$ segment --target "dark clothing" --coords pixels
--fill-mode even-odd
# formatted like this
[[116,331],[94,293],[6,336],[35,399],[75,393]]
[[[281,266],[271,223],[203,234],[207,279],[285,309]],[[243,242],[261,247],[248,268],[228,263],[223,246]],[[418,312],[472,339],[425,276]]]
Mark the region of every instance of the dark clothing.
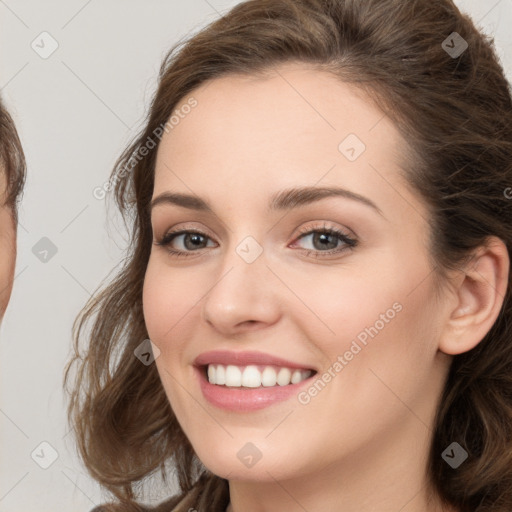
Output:
[[[225,512],[226,509],[230,502],[228,481],[210,473],[201,476],[193,487],[188,492],[173,496],[155,507],[133,506],[129,508],[126,512]],[[111,505],[110,511],[105,504],[95,508],[90,512],[125,512],[120,505]]]

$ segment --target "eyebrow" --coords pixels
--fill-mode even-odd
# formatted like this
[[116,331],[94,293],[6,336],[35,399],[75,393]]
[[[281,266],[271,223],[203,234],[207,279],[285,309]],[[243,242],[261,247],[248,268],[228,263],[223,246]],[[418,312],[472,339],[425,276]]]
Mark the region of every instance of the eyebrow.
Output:
[[[346,189],[338,187],[299,187],[297,188],[285,189],[272,196],[268,206],[268,212],[288,210],[294,209],[303,206],[331,197],[341,197],[355,201],[365,205],[371,208],[384,217],[380,208],[371,200],[361,195]],[[170,204],[175,205],[192,210],[214,213],[210,204],[205,200],[199,197],[193,195],[173,192],[164,192],[153,199],[150,204],[149,209],[150,213],[156,206],[164,204]]]

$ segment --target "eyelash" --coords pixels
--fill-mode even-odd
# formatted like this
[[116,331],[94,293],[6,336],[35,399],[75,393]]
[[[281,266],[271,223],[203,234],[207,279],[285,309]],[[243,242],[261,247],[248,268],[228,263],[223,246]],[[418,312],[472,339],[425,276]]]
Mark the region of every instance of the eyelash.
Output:
[[[326,251],[304,249],[306,256],[314,255],[315,258],[333,255],[352,250],[358,245],[358,241],[350,237],[345,233],[333,227],[328,227],[324,224],[323,228],[305,228],[300,231],[297,240],[304,238],[305,236],[317,233],[333,235],[343,242],[346,245],[340,249],[333,249]],[[178,236],[185,234],[196,234],[208,239],[211,239],[205,234],[196,230],[180,230],[168,232],[161,240],[155,242],[155,245],[164,247],[173,257],[182,258],[193,256],[193,254],[201,250],[191,251],[181,251],[170,248],[170,243]]]

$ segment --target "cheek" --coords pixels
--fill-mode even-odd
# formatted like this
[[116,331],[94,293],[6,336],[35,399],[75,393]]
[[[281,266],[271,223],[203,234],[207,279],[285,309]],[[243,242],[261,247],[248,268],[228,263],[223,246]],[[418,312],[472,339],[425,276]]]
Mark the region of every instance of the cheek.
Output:
[[[183,351],[187,337],[184,332],[190,328],[191,308],[197,301],[196,295],[191,290],[190,282],[182,272],[171,270],[159,261],[150,259],[145,276],[143,288],[143,313],[146,326],[149,337],[160,350],[160,355],[155,362],[164,388],[172,408],[178,418],[182,419],[186,416],[185,412],[189,406],[190,397],[186,393],[183,397],[183,390],[176,380],[177,371],[181,371],[180,367]],[[178,381],[184,380],[181,373]]]
[[304,302],[310,311],[299,320],[302,324],[302,328],[322,351],[327,368],[334,363],[339,355],[347,354],[347,360],[353,369],[350,374],[357,368],[364,373],[369,367],[382,368],[387,378],[394,380],[395,375],[404,375],[413,366],[420,371],[427,367],[422,364],[435,356],[435,341],[437,312],[433,301],[434,293],[430,280],[425,278],[429,272],[427,264],[423,265],[419,258],[398,258],[383,254],[378,265],[362,265],[357,268],[344,268],[342,272],[332,271],[327,279],[326,272],[310,273],[307,280],[295,279],[295,289],[298,295],[305,298]]
[[12,220],[10,212],[7,208],[3,207],[0,210],[0,318],[2,318],[8,305],[12,290],[16,259],[16,232]]
[[13,274],[14,268],[9,259],[5,257],[5,251],[1,250],[0,255],[0,321],[3,317],[6,309],[11,295],[13,283]]
[[144,281],[142,298],[143,302],[143,313],[146,326],[150,338],[154,341],[160,340],[164,322],[167,317],[167,313],[171,307],[168,303],[166,288],[158,277],[157,273],[153,271],[153,266],[149,262],[146,272]]
[[[431,378],[437,351],[436,339],[438,315],[433,299],[434,293],[429,280],[415,289],[410,280],[396,275],[397,279],[389,286],[371,286],[372,290],[353,289],[351,295],[343,303],[338,321],[334,326],[337,335],[332,337],[334,341],[325,346],[325,352],[331,356],[331,363],[341,354],[347,362],[343,364],[342,379],[337,380],[334,387],[343,394],[349,389],[354,401],[351,405],[352,412],[363,421],[368,407],[383,421],[394,411],[399,415],[402,403],[396,397],[411,405],[417,403],[428,388],[434,388]],[[427,418],[428,414],[418,407],[418,413]]]
[[321,346],[324,352],[335,358],[350,348],[351,343],[355,338],[362,342],[370,338],[369,330],[373,332],[372,326],[376,325],[378,331],[383,333],[399,314],[397,311],[404,299],[403,286],[396,280],[390,285],[386,285],[379,281],[379,275],[369,267],[343,268],[337,269],[316,269],[305,276],[289,276],[288,280],[294,283],[293,291],[302,299],[300,304],[290,296],[289,307],[296,303],[294,318],[309,335],[310,339]]
[[168,269],[158,261],[150,259],[146,272],[143,288],[143,310],[146,326],[151,339],[159,344],[175,332],[169,330],[190,312],[191,307],[197,300],[193,300],[193,288],[185,273]]

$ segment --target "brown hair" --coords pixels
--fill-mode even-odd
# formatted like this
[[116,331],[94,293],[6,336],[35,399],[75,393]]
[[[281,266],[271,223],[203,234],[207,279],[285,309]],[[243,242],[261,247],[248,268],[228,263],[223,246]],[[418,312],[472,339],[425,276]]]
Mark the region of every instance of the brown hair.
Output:
[[7,186],[5,191],[2,191],[5,199],[2,206],[6,205],[12,209],[14,222],[17,223],[17,212],[18,202],[22,193],[26,177],[26,164],[24,154],[18,134],[12,118],[4,106],[0,97],[0,172],[5,173]]
[[[76,430],[80,452],[90,473],[126,505],[135,503],[134,487],[159,468],[164,473],[164,462],[175,461],[181,491],[188,491],[204,469],[180,427],[166,397],[155,365],[143,367],[133,351],[147,336],[142,309],[142,284],[153,241],[148,208],[153,190],[156,150],[135,162],[134,155],[167,122],[177,104],[202,83],[227,74],[263,75],[276,65],[290,61],[306,63],[367,91],[396,125],[408,144],[409,167],[406,177],[411,188],[423,197],[430,208],[431,256],[440,283],[450,270],[467,262],[472,252],[494,235],[505,241],[510,255],[512,239],[512,203],[504,192],[512,183],[512,109],[511,90],[495,52],[493,39],[479,32],[469,17],[461,13],[451,0],[253,0],[242,3],[185,42],[173,46],[162,64],[159,83],[144,129],[119,159],[112,174],[116,202],[132,232],[128,255],[116,277],[89,301],[74,325],[75,356],[66,370],[66,382],[74,362],[78,368],[68,411]],[[446,502],[465,512],[512,511],[512,307],[509,281],[506,296],[497,321],[476,349],[454,357],[435,423],[429,470],[431,485]],[[456,471],[441,458],[443,450],[456,440],[470,456]],[[453,31],[469,44],[460,55],[449,54],[448,49],[454,47]],[[91,332],[84,336],[85,324],[92,320]],[[89,343],[80,351],[82,337]],[[217,476],[219,487],[226,483]]]

